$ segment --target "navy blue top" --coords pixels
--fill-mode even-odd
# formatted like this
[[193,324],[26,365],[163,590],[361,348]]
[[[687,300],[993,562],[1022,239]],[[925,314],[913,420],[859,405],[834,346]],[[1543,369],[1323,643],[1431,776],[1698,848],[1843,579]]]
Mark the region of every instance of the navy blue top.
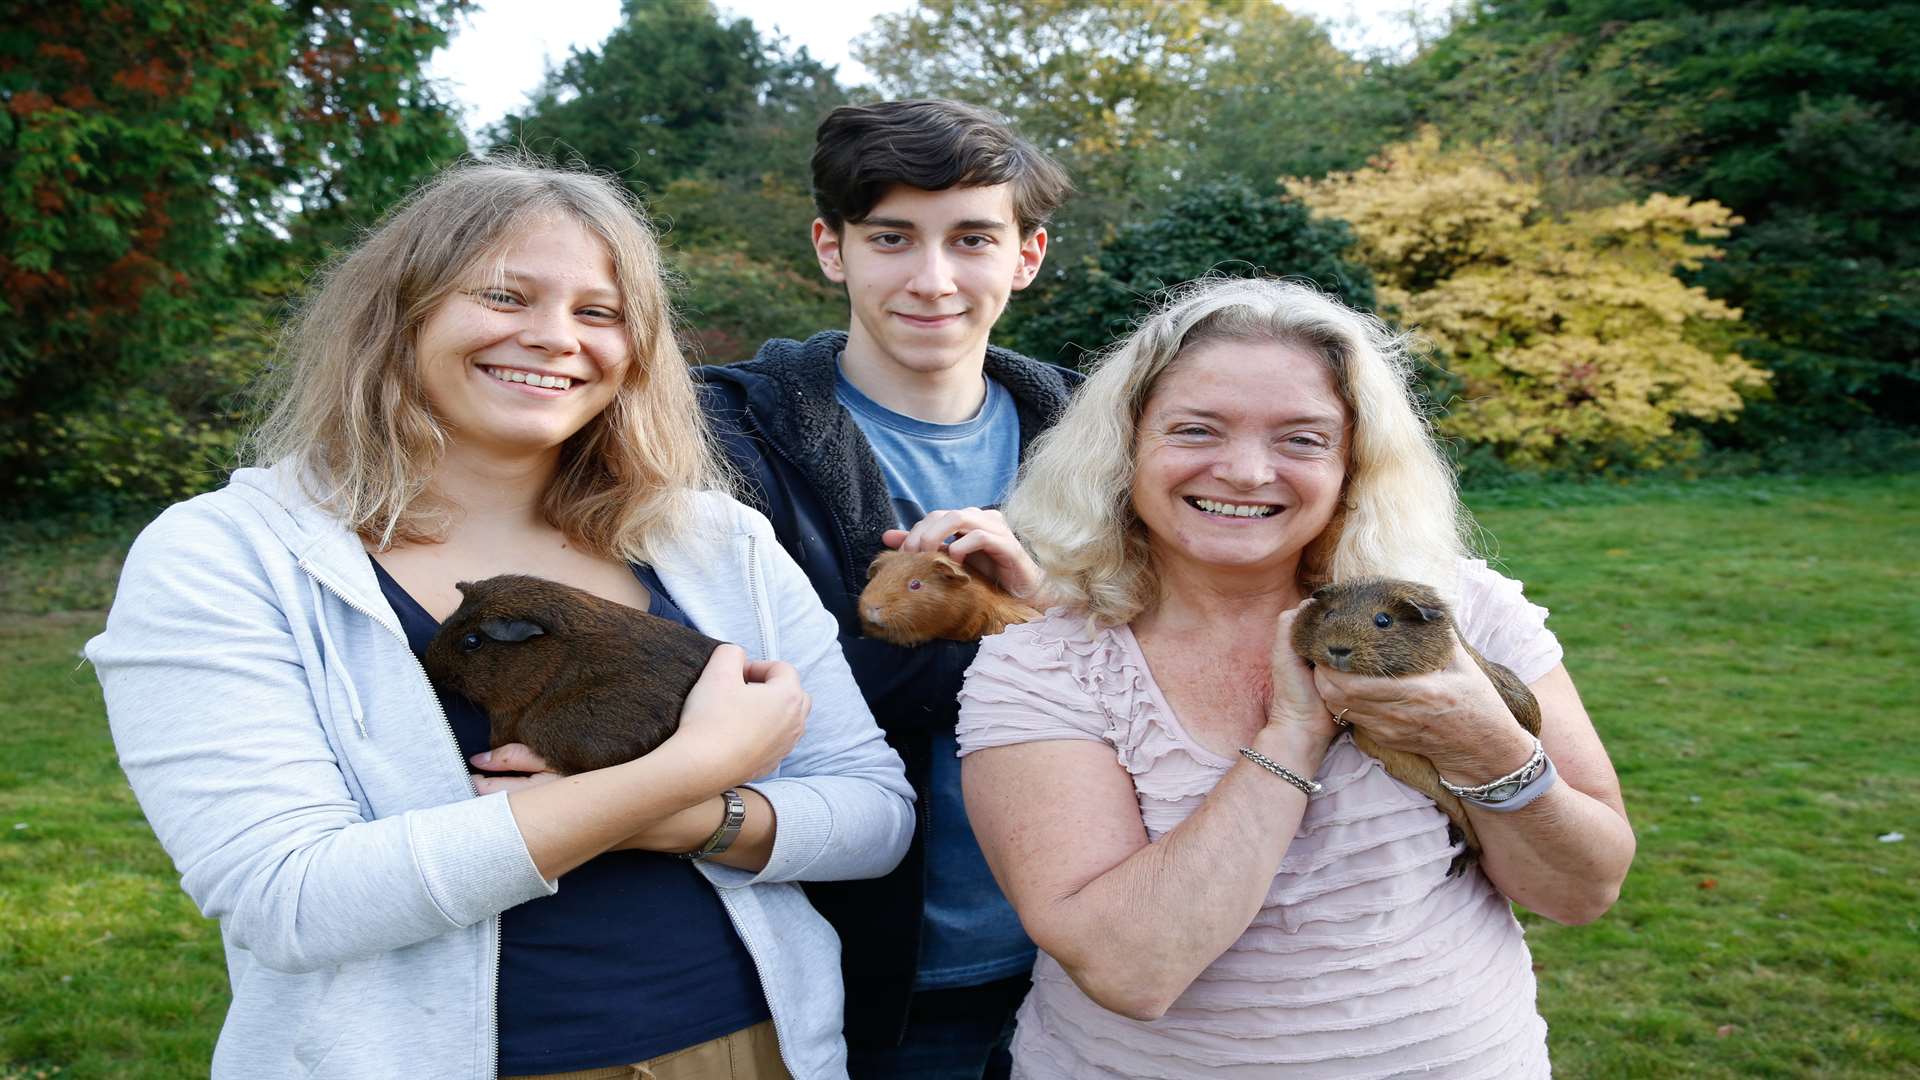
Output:
[[[570,1071],[635,1063],[714,1039],[770,1018],[755,966],[715,891],[690,862],[660,853],[612,850],[566,873],[556,893],[502,911],[498,992],[499,1072],[504,1075]],[[422,656],[440,625],[375,561],[376,574],[416,656]],[[483,710],[463,696],[435,687],[464,755],[488,750],[491,726]],[[691,626],[650,567],[635,565],[634,573],[650,593],[649,613]]]

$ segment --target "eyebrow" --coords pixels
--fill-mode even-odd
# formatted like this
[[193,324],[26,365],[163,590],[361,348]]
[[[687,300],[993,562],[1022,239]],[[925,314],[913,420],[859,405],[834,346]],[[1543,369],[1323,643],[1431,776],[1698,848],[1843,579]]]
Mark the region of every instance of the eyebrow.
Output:
[[[514,282],[543,286],[552,285],[552,280],[542,275],[510,267],[503,266],[497,268],[497,276],[489,280],[501,283]],[[617,286],[590,285],[582,291],[588,294],[598,295],[619,296],[619,291]]]
[[[1301,425],[1320,425],[1336,428],[1344,427],[1345,423],[1344,419],[1330,414],[1309,413],[1281,419],[1275,426],[1282,427],[1291,427]],[[1227,415],[1217,411],[1199,407],[1182,406],[1177,403],[1161,411],[1163,416],[1178,416],[1219,421],[1228,419]]]
[[[966,219],[953,224],[947,231],[996,231],[1010,228],[1009,223],[998,219]],[[905,219],[885,218],[873,217],[854,224],[864,227],[888,229],[899,231],[917,231],[921,228],[918,223]]]

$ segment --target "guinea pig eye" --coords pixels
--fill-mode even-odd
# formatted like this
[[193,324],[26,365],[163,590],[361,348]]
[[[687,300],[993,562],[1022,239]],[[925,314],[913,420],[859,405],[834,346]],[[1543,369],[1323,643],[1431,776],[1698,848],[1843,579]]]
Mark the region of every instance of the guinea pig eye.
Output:
[[1390,626],[1393,620],[1387,613],[1382,612],[1375,615],[1373,621],[1377,628],[1385,629]]
[[923,586],[921,579],[911,579],[907,586],[909,590],[920,590]]
[[479,633],[470,632],[462,637],[460,641],[460,648],[462,652],[470,653],[480,648],[485,640]]

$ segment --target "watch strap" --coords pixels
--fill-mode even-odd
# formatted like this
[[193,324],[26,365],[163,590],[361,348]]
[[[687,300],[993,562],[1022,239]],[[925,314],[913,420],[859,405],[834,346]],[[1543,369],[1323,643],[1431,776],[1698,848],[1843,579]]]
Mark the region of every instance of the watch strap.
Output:
[[744,800],[736,789],[730,788],[721,793],[726,807],[722,822],[699,849],[680,854],[680,858],[696,861],[725,852],[730,846],[739,833],[745,818],[746,810]]

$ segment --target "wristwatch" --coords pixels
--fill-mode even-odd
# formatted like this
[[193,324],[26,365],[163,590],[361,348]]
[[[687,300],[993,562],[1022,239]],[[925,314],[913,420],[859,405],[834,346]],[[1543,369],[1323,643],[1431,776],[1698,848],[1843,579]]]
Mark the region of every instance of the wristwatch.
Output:
[[1528,785],[1540,777],[1548,767],[1548,758],[1540,741],[1536,736],[1532,753],[1526,763],[1513,772],[1482,785],[1467,787],[1454,785],[1442,778],[1437,778],[1442,788],[1456,797],[1489,806],[1496,807],[1516,798]]
[[746,810],[744,800],[735,789],[730,788],[721,793],[725,804],[725,813],[721,824],[699,849],[679,854],[680,858],[696,861],[725,852],[737,836],[744,821]]

